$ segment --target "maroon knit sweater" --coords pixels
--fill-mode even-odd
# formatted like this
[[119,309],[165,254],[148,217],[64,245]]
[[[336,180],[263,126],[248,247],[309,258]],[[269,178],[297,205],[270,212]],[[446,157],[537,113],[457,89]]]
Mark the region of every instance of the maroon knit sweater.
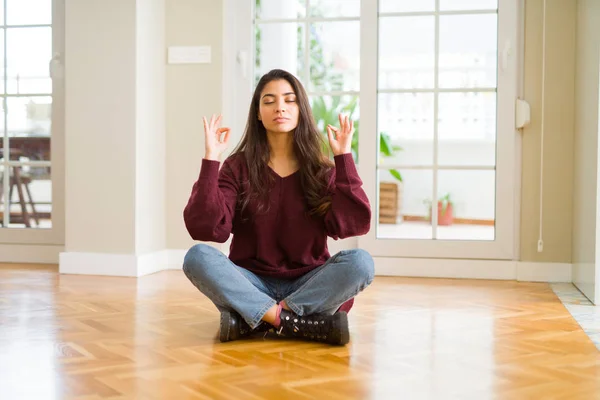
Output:
[[194,240],[224,242],[233,234],[229,257],[232,262],[259,275],[290,279],[297,278],[325,263],[331,257],[327,247],[327,236],[337,239],[366,234],[370,230],[371,209],[351,154],[334,156],[335,167],[331,170],[328,191],[332,199],[331,208],[324,217],[311,216],[307,215],[308,206],[300,183],[300,174],[296,172],[286,177],[281,177],[269,168],[275,182],[269,193],[270,210],[263,214],[256,214],[252,203],[241,216],[237,204],[238,198],[248,180],[248,169],[243,155],[230,156],[219,171],[220,162],[203,159],[199,177],[192,189],[192,193],[184,212],[184,219],[188,232]]

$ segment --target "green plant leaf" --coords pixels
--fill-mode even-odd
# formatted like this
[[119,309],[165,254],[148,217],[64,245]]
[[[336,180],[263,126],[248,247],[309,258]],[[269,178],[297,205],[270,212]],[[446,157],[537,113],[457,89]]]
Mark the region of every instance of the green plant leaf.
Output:
[[403,182],[403,180],[402,176],[399,171],[395,170],[397,169],[392,169],[388,171],[390,172],[390,174],[399,181],[402,182]]

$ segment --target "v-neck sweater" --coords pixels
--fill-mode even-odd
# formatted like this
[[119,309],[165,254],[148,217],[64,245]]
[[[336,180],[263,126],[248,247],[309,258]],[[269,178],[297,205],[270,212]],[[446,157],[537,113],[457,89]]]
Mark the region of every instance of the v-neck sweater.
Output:
[[[362,186],[352,155],[348,153],[336,156],[329,175],[327,191],[331,198],[331,207],[323,217],[308,215],[308,205],[301,186],[299,170],[283,178],[270,168],[269,173],[273,175],[274,181],[268,196],[270,207],[266,213],[258,213],[252,205],[241,215],[238,207],[240,196],[249,180],[247,164],[243,153],[226,158],[221,168],[219,161],[203,159],[199,176],[192,189],[191,195],[183,214],[186,227],[193,240],[224,243],[233,233],[229,256],[232,262],[259,275],[288,279],[295,279],[324,264],[331,257],[327,244],[327,236],[337,239],[366,234],[370,230],[371,214],[370,204]],[[265,185],[270,181],[265,178]]]

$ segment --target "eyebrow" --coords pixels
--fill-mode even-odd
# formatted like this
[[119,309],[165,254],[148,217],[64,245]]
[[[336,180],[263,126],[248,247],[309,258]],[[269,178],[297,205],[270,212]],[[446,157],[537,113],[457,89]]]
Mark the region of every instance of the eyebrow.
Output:
[[[266,97],[275,97],[275,95],[273,94],[266,94],[263,96],[263,100]],[[283,96],[294,95],[296,94],[293,92],[286,92],[288,93],[284,93]]]

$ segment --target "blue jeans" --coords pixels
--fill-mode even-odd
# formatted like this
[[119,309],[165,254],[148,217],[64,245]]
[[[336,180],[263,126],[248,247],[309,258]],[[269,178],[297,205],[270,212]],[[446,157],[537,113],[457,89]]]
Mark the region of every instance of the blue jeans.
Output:
[[344,250],[334,255],[323,265],[296,279],[288,280],[269,277],[262,277],[236,265],[219,250],[204,244],[197,244],[188,251],[184,260],[183,269],[186,275],[195,286],[212,301],[219,310],[236,310],[252,329],[260,323],[265,313],[274,305],[284,300],[290,309],[299,316],[318,313],[333,314],[343,303],[354,297],[371,283],[374,277],[374,265],[372,257],[365,251],[360,249]]

